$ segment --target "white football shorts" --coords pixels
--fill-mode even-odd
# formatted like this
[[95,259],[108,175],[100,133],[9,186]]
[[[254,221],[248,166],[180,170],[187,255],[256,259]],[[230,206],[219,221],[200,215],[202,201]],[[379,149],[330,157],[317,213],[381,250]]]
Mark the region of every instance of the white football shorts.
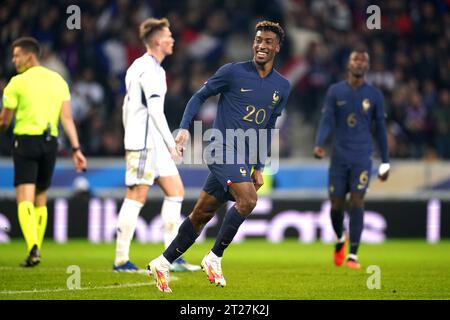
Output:
[[126,151],[126,175],[125,180],[126,186],[131,186],[144,184],[145,185],[154,185],[154,180],[161,176],[173,176],[179,174],[178,170],[167,148],[153,148],[151,149],[146,149],[139,151]]

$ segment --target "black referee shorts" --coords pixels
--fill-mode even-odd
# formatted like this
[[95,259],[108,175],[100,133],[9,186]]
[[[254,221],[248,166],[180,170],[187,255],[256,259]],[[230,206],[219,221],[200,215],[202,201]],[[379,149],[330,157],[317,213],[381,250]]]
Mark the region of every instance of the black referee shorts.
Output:
[[57,137],[52,137],[47,141],[44,135],[16,135],[14,138],[13,150],[14,172],[14,186],[31,183],[36,185],[37,188],[41,190],[45,190],[49,188],[51,183],[57,155],[58,146]]

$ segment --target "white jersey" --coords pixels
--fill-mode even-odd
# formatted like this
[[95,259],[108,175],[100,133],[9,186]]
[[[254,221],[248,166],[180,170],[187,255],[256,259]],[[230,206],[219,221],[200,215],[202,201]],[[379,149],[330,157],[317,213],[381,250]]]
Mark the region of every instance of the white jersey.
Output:
[[166,120],[164,113],[164,101],[167,88],[165,71],[154,57],[146,53],[134,61],[127,71],[125,79],[126,87],[127,92],[124,99],[123,110],[123,123],[125,131],[124,144],[125,150],[129,151],[148,150],[163,146],[170,147],[175,147],[175,142]]

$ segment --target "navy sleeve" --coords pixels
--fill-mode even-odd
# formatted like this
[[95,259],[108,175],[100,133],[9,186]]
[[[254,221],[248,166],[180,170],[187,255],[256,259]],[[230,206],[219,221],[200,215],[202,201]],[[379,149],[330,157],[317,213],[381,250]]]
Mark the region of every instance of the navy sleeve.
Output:
[[180,124],[180,128],[188,129],[192,121],[199,111],[206,99],[219,93],[224,92],[228,89],[228,83],[230,76],[230,72],[232,64],[226,64],[217,70],[217,72],[205,83],[203,87],[194,94],[188,102],[185,109],[182,120]]
[[180,128],[184,129],[188,129],[194,117],[196,116],[206,99],[215,94],[211,91],[208,87],[204,86],[194,94],[188,102],[185,109],[180,125]]
[[229,85],[230,81],[232,78],[232,69],[234,64],[232,63],[228,63],[219,68],[214,75],[205,82],[205,86],[209,88],[213,93],[213,95],[216,95],[220,93],[225,92],[229,89]]
[[383,95],[381,91],[377,91],[375,122],[376,131],[375,134],[378,145],[379,146],[382,163],[389,163],[389,156],[387,139],[386,120],[386,115],[384,109],[384,99]]
[[288,84],[285,97],[283,97],[281,102],[280,104],[275,110],[272,114],[266,126],[267,132],[267,155],[264,159],[260,158],[260,155],[258,151],[258,163],[254,166],[255,170],[261,170],[264,168],[265,164],[266,158],[271,156],[271,147],[272,135],[272,131],[275,127],[276,121],[279,116],[280,116],[286,105],[290,92],[291,88],[289,84]]
[[327,92],[325,98],[324,105],[322,110],[322,114],[318,130],[316,135],[315,142],[315,146],[323,146],[326,140],[330,134],[332,130],[334,124],[335,102],[334,92],[333,87],[330,87]]

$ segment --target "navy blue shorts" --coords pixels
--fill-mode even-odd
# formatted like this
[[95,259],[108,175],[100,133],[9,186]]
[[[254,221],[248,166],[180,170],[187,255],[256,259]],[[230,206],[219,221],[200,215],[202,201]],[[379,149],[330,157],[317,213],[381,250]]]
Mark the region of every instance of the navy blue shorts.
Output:
[[247,182],[252,182],[251,176],[251,172],[252,166],[244,164],[212,164],[208,166],[210,173],[207,178],[203,187],[203,190],[207,193],[215,197],[219,201],[223,203],[230,201],[235,201],[234,197],[233,197],[229,191],[229,186],[234,183]]
[[351,163],[347,161],[343,161],[335,158],[332,158],[329,170],[329,195],[336,197],[344,197],[349,192],[355,192],[366,193],[369,184],[371,174],[372,162],[370,158],[360,161]]

